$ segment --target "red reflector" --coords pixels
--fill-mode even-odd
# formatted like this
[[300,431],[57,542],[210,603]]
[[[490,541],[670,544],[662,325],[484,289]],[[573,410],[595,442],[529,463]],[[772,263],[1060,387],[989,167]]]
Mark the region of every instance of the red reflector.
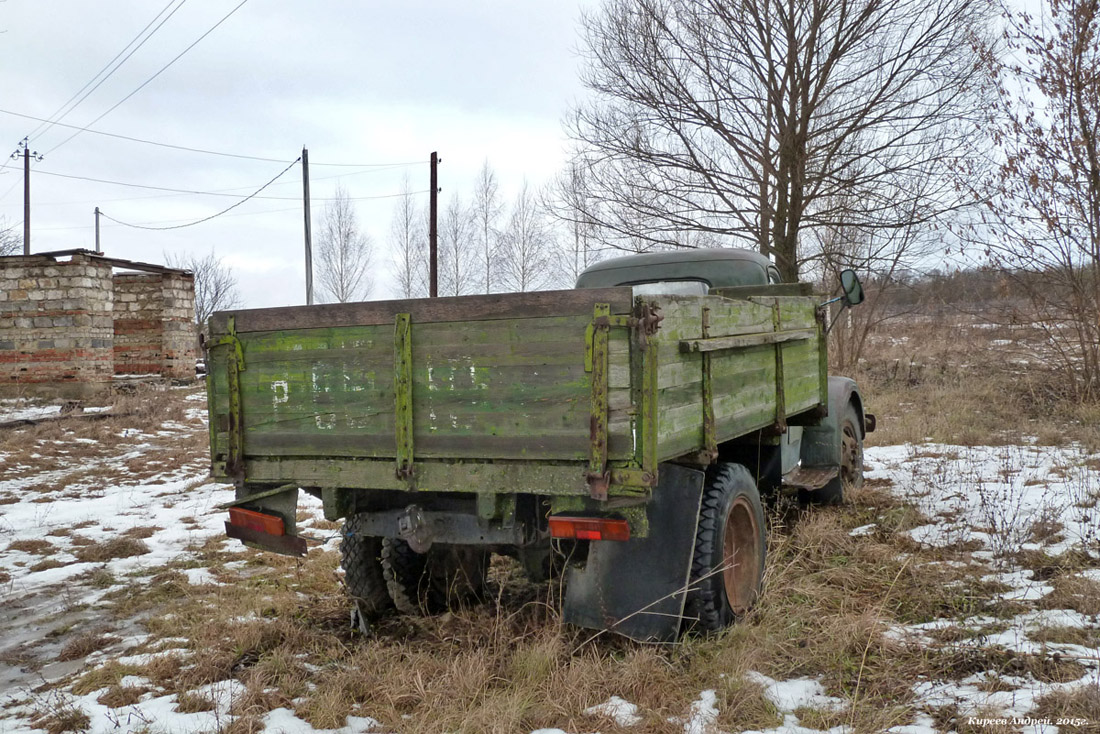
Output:
[[271,535],[281,536],[285,534],[284,520],[280,517],[238,507],[229,507],[230,524]]
[[630,530],[629,523],[623,519],[565,516],[550,516],[549,521],[549,528],[551,537],[563,539],[625,541],[630,540]]

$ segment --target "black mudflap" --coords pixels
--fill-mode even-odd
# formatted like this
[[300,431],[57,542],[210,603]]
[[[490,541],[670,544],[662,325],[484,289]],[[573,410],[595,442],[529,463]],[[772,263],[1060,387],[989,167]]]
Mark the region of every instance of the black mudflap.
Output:
[[648,506],[649,536],[624,542],[594,541],[591,545],[584,569],[569,567],[563,613],[566,622],[591,629],[607,629],[639,641],[670,642],[678,638],[690,572],[702,493],[705,481],[704,472],[672,464],[662,464],[659,468],[659,483]]

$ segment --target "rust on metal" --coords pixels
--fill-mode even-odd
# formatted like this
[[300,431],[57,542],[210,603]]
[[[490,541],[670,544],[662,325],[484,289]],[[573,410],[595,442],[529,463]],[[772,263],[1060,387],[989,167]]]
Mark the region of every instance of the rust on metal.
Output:
[[[704,351],[701,357],[702,375],[701,381],[704,447],[697,455],[698,462],[705,465],[713,463],[718,457],[717,436],[717,428],[714,407],[713,385],[712,378],[712,354]],[[701,316],[701,322],[702,336],[705,341],[710,339],[710,307],[703,306]]]
[[[776,396],[774,431],[779,434],[785,433],[787,429],[785,401],[785,380],[783,358],[783,343],[778,340],[775,344],[775,362]],[[782,330],[782,320],[779,302],[777,299],[773,305],[773,331],[779,334]]]
[[790,472],[782,478],[782,484],[787,487],[808,490],[814,490],[819,489],[838,476],[838,468],[834,466],[810,467],[799,466]]
[[229,405],[228,424],[226,428],[229,442],[225,466],[225,475],[233,478],[239,485],[244,483],[244,429],[240,374],[245,370],[243,347],[236,334],[235,317],[231,314],[227,320],[227,334],[211,343],[211,347],[228,346],[233,349],[227,356],[227,382]]
[[609,303],[598,303],[594,306],[590,348],[591,356],[591,405],[590,428],[590,456],[586,478],[592,498],[602,501],[607,499],[610,477],[607,470],[608,452],[608,352],[609,329],[611,324]]
[[410,313],[398,313],[395,319],[394,346],[394,371],[396,462],[396,476],[407,482],[409,489],[415,489],[414,483],[415,473],[413,463],[414,459],[412,394],[413,390],[411,324]]

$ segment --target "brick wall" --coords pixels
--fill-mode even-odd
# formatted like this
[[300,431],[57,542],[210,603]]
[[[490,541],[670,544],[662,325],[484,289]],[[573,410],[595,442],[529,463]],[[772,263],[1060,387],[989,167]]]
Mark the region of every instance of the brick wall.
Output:
[[71,397],[87,397],[108,389],[113,376],[113,290],[111,286],[112,269],[110,265],[76,254],[69,262],[56,262],[48,257],[31,255],[0,258],[0,394],[20,394],[27,391]]
[[193,377],[195,364],[194,290],[192,277],[179,274],[126,274],[114,275],[114,374],[158,374],[171,378]]

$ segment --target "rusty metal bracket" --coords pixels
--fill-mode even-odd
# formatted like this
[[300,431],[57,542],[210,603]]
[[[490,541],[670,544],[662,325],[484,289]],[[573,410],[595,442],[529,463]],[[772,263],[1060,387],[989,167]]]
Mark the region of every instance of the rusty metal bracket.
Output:
[[610,477],[607,470],[608,452],[608,351],[609,329],[611,325],[610,306],[606,303],[596,303],[594,307],[590,344],[589,348],[591,371],[590,459],[586,476],[591,498],[603,501],[607,499]]
[[[697,457],[701,464],[709,465],[718,458],[717,431],[714,404],[712,369],[712,352],[703,352],[701,356],[701,367],[702,371],[701,384],[702,398],[704,447]],[[702,339],[710,339],[710,307],[703,306],[701,315]]]
[[[773,430],[778,434],[784,434],[787,430],[785,399],[785,378],[783,358],[783,342],[777,341],[775,345],[775,358],[776,396],[775,419]],[[777,333],[782,332],[782,321],[779,301],[777,299],[773,305],[773,330]]]
[[409,489],[415,489],[413,426],[413,396],[411,318],[409,313],[398,313],[395,319],[394,348],[395,369],[394,376],[395,410],[396,476],[408,483]]
[[229,403],[228,447],[225,468],[226,476],[232,477],[238,482],[244,482],[244,450],[243,409],[241,391],[240,373],[245,371],[245,364],[243,347],[236,333],[235,316],[230,315],[227,320],[227,334],[210,343],[209,347],[228,346],[232,347],[232,351],[227,357],[227,384]]

